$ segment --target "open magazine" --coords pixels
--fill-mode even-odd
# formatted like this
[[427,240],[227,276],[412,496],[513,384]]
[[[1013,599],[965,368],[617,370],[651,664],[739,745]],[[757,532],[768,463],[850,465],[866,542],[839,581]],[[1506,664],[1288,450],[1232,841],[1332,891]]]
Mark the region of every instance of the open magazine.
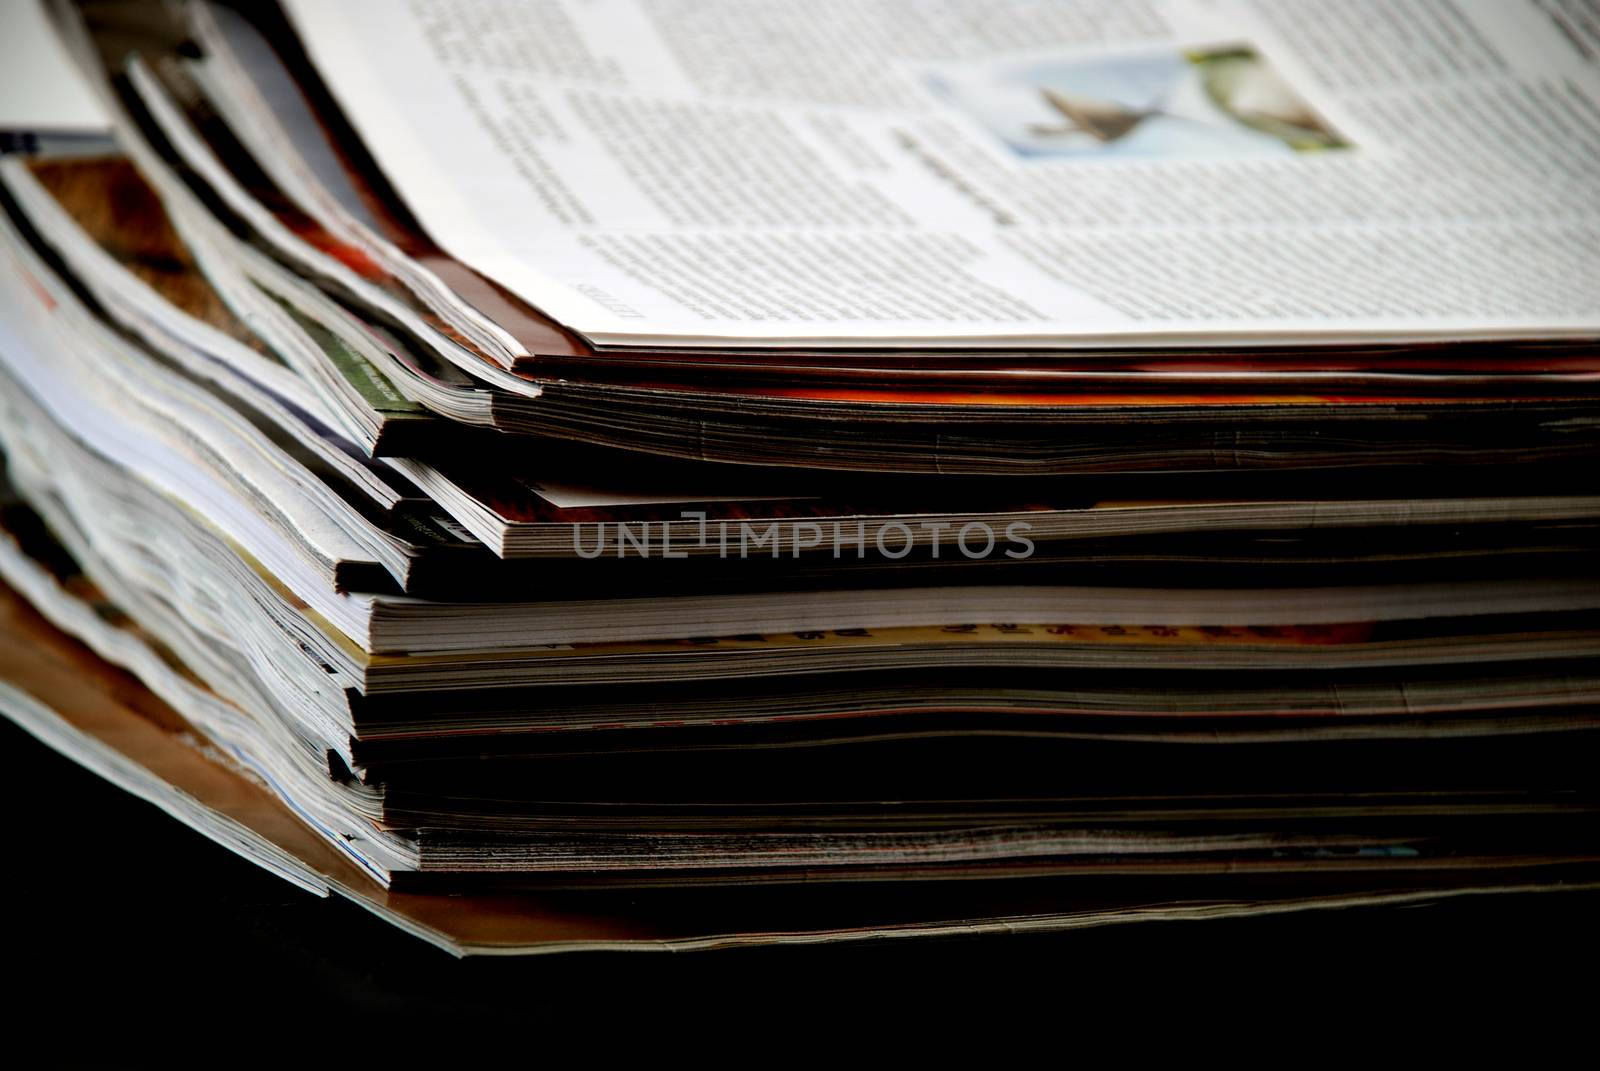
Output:
[[291,0],[285,5],[316,67],[406,205],[443,249],[600,346],[1141,347],[1594,335],[1600,320],[1600,70],[1550,5],[1512,0],[1401,4],[1124,0],[1045,5],[1007,1],[932,6],[901,0],[799,6],[777,0],[623,0],[538,4]]

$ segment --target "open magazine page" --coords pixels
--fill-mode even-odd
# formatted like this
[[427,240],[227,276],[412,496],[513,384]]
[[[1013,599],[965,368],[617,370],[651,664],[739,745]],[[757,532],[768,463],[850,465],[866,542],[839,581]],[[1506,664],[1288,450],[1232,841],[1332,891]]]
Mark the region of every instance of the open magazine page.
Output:
[[51,27],[42,6],[31,1],[6,5],[4,31],[0,36],[0,131],[21,133],[32,136],[58,134],[87,138],[104,134],[111,126],[108,114],[75,71],[66,52]]
[[600,344],[908,341],[969,346],[1181,343],[1582,334],[1600,325],[1600,73],[1545,5],[1517,0],[1282,2],[873,3],[683,2],[679,0],[550,0],[530,6],[486,0],[291,2],[286,5],[317,66],[401,195],[445,249]]

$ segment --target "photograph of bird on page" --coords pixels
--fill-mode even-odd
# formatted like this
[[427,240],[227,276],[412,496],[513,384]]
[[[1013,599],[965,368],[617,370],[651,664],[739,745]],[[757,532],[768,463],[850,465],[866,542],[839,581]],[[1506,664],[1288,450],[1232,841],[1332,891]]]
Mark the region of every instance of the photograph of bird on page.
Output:
[[1150,158],[1233,157],[1283,154],[1349,148],[1349,144],[1264,57],[1249,45],[1234,44],[1224,47],[1183,52],[1144,50],[1118,55],[943,68],[927,78],[932,88],[1000,137],[1020,157],[1032,159],[1097,158],[1116,156]]

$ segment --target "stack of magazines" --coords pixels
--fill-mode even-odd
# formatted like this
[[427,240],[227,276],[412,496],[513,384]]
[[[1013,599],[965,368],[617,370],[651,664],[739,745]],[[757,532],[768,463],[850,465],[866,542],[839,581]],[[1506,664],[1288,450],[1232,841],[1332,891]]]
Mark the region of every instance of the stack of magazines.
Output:
[[[1312,0],[817,3],[758,0],[283,0],[282,5],[66,0],[15,9],[55,65],[0,154],[0,710],[58,749],[305,888],[344,895],[457,954],[689,946],[1030,930],[1600,885],[1600,72],[1597,24],[1560,2]],[[72,93],[78,119],[47,118]]]

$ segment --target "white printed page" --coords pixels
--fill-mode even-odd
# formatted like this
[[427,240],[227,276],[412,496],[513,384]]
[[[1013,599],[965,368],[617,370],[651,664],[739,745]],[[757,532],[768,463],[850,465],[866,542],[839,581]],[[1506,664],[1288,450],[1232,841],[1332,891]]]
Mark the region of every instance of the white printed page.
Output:
[[1585,335],[1600,333],[1600,68],[1550,0],[1087,0],[1042,5],[1021,0],[537,0],[291,1],[286,5],[322,75],[407,204],[442,247],[598,344],[1071,347]]
[[43,0],[4,0],[0,30],[0,131],[16,131],[37,134],[102,135],[110,132],[110,119],[84,74],[77,68],[47,16]]

